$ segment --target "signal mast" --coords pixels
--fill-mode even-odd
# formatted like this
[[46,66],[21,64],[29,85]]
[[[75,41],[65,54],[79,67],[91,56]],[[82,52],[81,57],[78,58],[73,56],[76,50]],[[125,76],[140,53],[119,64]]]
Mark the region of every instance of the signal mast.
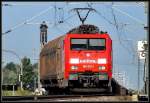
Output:
[[45,21],[44,20],[40,26],[40,39],[41,47],[43,47],[47,42],[47,32],[48,26],[47,26]]

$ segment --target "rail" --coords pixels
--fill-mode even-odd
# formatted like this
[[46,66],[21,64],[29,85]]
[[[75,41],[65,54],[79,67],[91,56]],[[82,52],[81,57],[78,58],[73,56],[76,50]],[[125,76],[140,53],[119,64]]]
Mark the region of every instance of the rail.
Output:
[[106,96],[106,94],[96,94],[98,95],[94,94],[95,95],[56,95],[42,96],[2,96],[2,101],[18,101],[22,100],[20,101],[27,100],[31,100],[36,101],[37,100],[52,99],[63,99],[61,98],[65,99],[69,98],[67,99],[71,98],[72,99],[77,98],[92,97],[100,97],[101,96],[111,98],[112,97],[116,97],[114,96],[110,96],[112,95],[107,96],[109,95]]

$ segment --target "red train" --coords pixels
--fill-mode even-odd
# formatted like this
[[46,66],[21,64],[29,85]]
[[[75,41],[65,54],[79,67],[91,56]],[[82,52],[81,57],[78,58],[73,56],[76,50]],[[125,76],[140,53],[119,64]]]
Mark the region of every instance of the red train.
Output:
[[45,45],[44,46],[40,54],[40,79],[43,87],[46,88],[51,87],[68,88],[106,88],[110,90],[111,90],[112,68],[112,41],[108,33],[100,33],[97,27],[92,25],[82,25],[70,31],[65,35],[59,37],[49,42]]

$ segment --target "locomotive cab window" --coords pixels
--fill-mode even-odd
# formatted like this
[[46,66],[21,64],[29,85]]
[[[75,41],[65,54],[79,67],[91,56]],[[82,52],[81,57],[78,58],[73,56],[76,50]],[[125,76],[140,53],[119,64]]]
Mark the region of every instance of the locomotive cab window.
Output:
[[87,40],[85,39],[71,39],[71,49],[74,50],[87,50]]
[[89,39],[89,44],[88,49],[91,50],[105,50],[105,39]]
[[71,39],[71,50],[105,50],[106,48],[106,40],[102,38],[98,38],[94,39],[96,38],[92,39],[79,39],[73,38],[75,39]]

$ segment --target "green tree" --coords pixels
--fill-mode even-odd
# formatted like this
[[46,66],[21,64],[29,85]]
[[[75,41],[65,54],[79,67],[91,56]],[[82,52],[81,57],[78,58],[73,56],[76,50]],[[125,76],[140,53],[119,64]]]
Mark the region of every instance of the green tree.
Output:
[[27,85],[31,85],[33,88],[35,81],[36,78],[37,80],[37,65],[38,67],[37,63],[36,63],[32,65],[30,59],[26,57],[25,56],[22,60],[22,64],[23,74],[23,78],[22,78],[23,80],[23,84],[27,86]]
[[[23,57],[25,58],[21,59],[22,65],[23,75],[22,79],[23,85],[29,85],[33,87],[33,85],[34,87],[36,82],[37,84],[38,69],[38,63],[36,63],[32,65],[30,59],[31,58]],[[21,68],[19,64],[16,64],[12,62],[8,63],[4,66],[2,70],[3,76],[3,84],[14,84],[18,83],[20,71],[20,67]]]
[[15,64],[12,62],[9,63],[8,62],[4,68],[7,68],[8,70],[16,72],[16,64]]
[[2,71],[3,75],[2,73],[3,77],[3,84],[7,84],[5,85],[12,84],[16,84],[18,79],[17,72],[16,64],[12,63],[14,62],[9,62],[11,63],[7,63],[2,69]]

